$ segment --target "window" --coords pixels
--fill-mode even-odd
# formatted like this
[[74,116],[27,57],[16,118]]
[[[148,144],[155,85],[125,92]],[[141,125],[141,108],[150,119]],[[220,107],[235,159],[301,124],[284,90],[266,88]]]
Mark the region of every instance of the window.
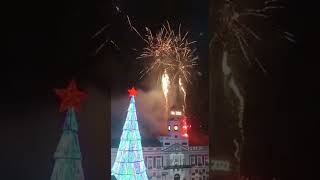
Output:
[[195,156],[193,155],[190,156],[191,165],[195,165],[196,164],[195,161]]
[[197,160],[198,164],[198,166],[202,166],[202,156],[198,156]]
[[166,142],[165,145],[170,145],[170,143]]
[[176,138],[179,136],[175,135],[175,139]]
[[181,144],[183,145],[187,145],[187,143],[185,142],[183,143]]
[[172,166],[174,165],[174,159],[169,159],[169,165]]
[[207,154],[204,158],[205,164],[207,167],[209,165],[209,161],[208,156]]
[[179,162],[177,156],[174,160],[174,165],[179,165]]
[[161,167],[160,163],[160,159],[157,159],[156,161],[156,165],[159,170]]
[[166,166],[170,166],[171,165],[170,158],[169,156],[166,156],[166,160],[165,160],[166,162]]
[[198,173],[198,169],[197,170],[196,168],[195,173]]
[[147,165],[148,163],[148,169],[152,169],[152,159],[149,158],[148,161]]

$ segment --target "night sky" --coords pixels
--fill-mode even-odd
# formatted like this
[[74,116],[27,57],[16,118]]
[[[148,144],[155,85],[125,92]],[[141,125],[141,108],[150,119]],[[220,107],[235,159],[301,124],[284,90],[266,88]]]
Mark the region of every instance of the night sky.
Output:
[[[137,80],[137,73],[140,69],[135,59],[138,54],[131,48],[141,49],[144,45],[134,32],[130,32],[125,17],[117,14],[114,7],[115,2],[101,1],[35,1],[13,2],[5,6],[6,21],[2,22],[5,32],[2,37],[2,41],[5,45],[1,60],[1,73],[0,78],[3,85],[1,89],[1,107],[0,114],[2,124],[1,137],[1,179],[29,179],[37,180],[50,178],[53,166],[53,155],[62,132],[61,127],[65,114],[59,112],[59,101],[53,92],[53,88],[65,88],[71,79],[75,79],[80,90],[86,91],[90,97],[83,104],[83,111],[78,115],[80,144],[83,157],[83,166],[86,179],[105,179],[107,170],[109,166],[110,136],[110,91],[115,95],[127,95],[127,88],[133,85],[143,88]],[[141,0],[137,1],[118,1],[119,6],[131,17],[137,29],[143,31],[146,25],[156,31],[166,19],[173,23],[181,23],[186,30],[191,31],[190,37],[200,42],[198,54],[205,65],[207,61],[207,25],[208,19],[206,2],[201,3],[193,1],[152,1]],[[96,56],[95,51],[106,38],[110,38],[119,46],[120,50],[108,43]],[[107,24],[111,26],[95,39],[91,38],[98,30]],[[203,71],[204,83],[207,72],[205,66],[201,65],[199,71]],[[200,91],[206,91],[207,89],[204,84]],[[194,113],[202,114],[198,110]]]
[[[1,57],[0,81],[2,84],[0,96],[1,142],[0,159],[1,179],[10,179],[41,180],[50,178],[53,166],[53,155],[61,135],[61,125],[64,119],[64,113],[59,113],[59,101],[53,92],[53,88],[64,88],[72,78],[76,80],[80,89],[85,91],[90,95],[83,105],[83,111],[78,115],[80,144],[83,157],[83,166],[86,179],[106,179],[106,170],[109,166],[111,110],[110,111],[111,96],[126,96],[128,86],[135,85],[146,90],[149,88],[137,79],[140,66],[135,59],[138,54],[131,48],[142,49],[143,43],[137,35],[129,30],[125,17],[117,14],[114,8],[115,2],[103,1],[59,1],[32,1],[14,2],[4,5],[2,29],[6,32],[2,33],[1,43],[5,45]],[[303,141],[296,133],[300,119],[307,122],[301,107],[303,103],[313,103],[297,94],[312,95],[316,88],[311,91],[301,88],[311,86],[306,79],[316,76],[315,72],[301,67],[304,55],[300,52],[302,37],[302,17],[298,12],[298,4],[291,3],[288,9],[276,18],[276,23],[281,24],[295,34],[297,43],[293,45],[277,38],[277,43],[272,42],[273,35],[265,37],[266,41],[257,47],[257,53],[272,71],[268,77],[263,76],[254,70],[244,69],[243,81],[247,90],[249,101],[246,117],[248,124],[248,144],[245,156],[246,174],[290,174],[289,166],[294,162],[294,148],[299,143],[292,143],[296,140]],[[208,1],[174,0],[137,0],[116,2],[123,11],[128,14],[137,29],[143,31],[146,25],[156,31],[167,19],[173,24],[181,23],[183,28],[190,31],[190,38],[198,41],[197,46],[200,63],[199,70],[202,74],[191,89],[190,101],[192,113],[200,121],[195,121],[197,131],[206,132],[209,124],[208,105],[208,63],[213,57],[208,58],[208,25],[215,20],[208,19],[209,11]],[[222,121],[215,127],[209,127],[210,132],[216,131],[211,136],[220,139],[217,152],[221,154],[229,145],[223,143],[223,139],[228,139],[230,134]],[[106,38],[112,39],[120,48],[120,50],[108,43],[97,55],[95,51]],[[98,37],[92,40],[92,35],[107,24],[111,25]],[[258,23],[259,28],[265,35],[268,30]],[[200,129],[200,124],[205,127]]]

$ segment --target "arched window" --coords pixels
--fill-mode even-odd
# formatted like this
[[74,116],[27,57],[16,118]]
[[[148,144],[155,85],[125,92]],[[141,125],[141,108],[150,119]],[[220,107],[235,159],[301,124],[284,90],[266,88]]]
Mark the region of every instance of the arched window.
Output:
[[174,180],[180,180],[180,175],[179,174],[175,174],[174,176]]

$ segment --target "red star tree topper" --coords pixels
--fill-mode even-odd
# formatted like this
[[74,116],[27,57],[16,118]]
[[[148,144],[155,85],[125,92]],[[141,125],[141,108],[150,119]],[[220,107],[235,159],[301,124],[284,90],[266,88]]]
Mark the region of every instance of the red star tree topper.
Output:
[[72,80],[66,89],[55,89],[55,91],[56,95],[60,98],[61,102],[60,107],[60,112],[63,112],[69,109],[70,108],[74,108],[76,112],[79,112],[81,109],[81,100],[82,102],[85,98],[86,100],[87,95],[86,93],[79,91],[74,80]]
[[135,88],[133,86],[132,88],[128,90],[129,95],[130,97],[133,96],[133,97],[137,95],[137,92]]

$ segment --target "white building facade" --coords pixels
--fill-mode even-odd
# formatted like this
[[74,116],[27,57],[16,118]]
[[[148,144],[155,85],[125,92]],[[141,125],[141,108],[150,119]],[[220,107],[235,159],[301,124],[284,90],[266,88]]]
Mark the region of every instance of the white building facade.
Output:
[[[185,125],[181,121],[181,113],[176,113],[171,113],[171,116],[168,122],[168,136],[161,136],[157,139],[160,141],[161,145],[157,147],[143,147],[143,151],[144,159],[147,170],[147,174],[150,180],[209,180],[209,151],[208,146],[193,146],[189,145],[188,137],[181,134],[181,130]],[[117,148],[111,148],[111,168],[113,164],[117,154]]]

